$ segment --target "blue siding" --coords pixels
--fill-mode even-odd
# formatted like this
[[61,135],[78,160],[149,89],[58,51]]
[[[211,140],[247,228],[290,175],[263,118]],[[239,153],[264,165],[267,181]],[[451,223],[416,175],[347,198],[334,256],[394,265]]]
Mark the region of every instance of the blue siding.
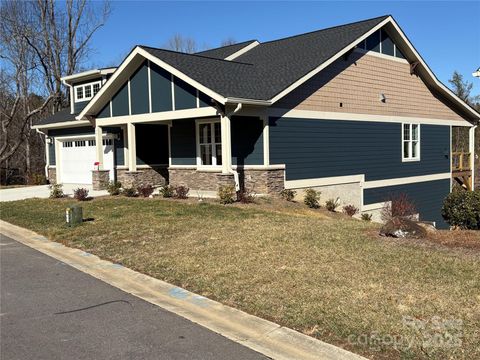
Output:
[[110,103],[109,101],[97,115],[97,118],[105,118],[110,117]]
[[136,114],[149,113],[149,100],[148,77],[148,66],[146,60],[136,71],[131,78],[130,83],[131,114]]
[[94,128],[92,127],[86,126],[88,127],[67,128],[63,129],[53,129],[49,130],[48,135],[52,137],[66,136],[79,135],[87,135],[94,134]]
[[85,101],[74,102],[74,113],[77,114],[81,112],[85,107],[88,104],[89,100]]
[[233,117],[231,122],[232,152],[232,165],[263,165],[263,121],[257,117]]
[[137,146],[136,150],[137,156],[137,164],[141,165],[144,164],[168,164],[168,125],[137,124],[136,127],[136,142]]
[[48,144],[49,160],[49,165],[56,165],[55,150],[55,145],[53,141],[51,144]]
[[112,103],[112,115],[114,116],[118,116],[129,115],[128,94],[128,85],[126,82],[119,91],[113,96]]
[[431,125],[421,125],[421,161],[411,162],[402,162],[401,143],[401,123],[391,123],[327,120],[313,120],[286,118],[270,118],[270,156],[272,164],[286,164],[286,179],[290,180],[351,175],[358,174],[366,174],[366,181],[450,172],[449,148],[450,140],[449,126]]
[[195,121],[191,120],[175,120],[170,130],[171,134],[171,149],[172,165],[196,165],[196,146]]
[[197,106],[196,89],[191,86],[178,78],[174,78],[174,90],[175,106],[175,110],[189,109],[196,108]]
[[205,107],[212,106],[211,99],[210,97],[200,92],[199,93],[199,106],[201,107]]
[[426,221],[435,221],[438,228],[449,228],[441,216],[441,210],[444,198],[450,193],[450,179],[441,180],[417,183],[364,190],[364,205],[387,201],[393,196],[403,193],[407,195],[409,199],[413,202],[420,215],[420,219]]
[[171,75],[166,71],[162,69],[156,65],[151,63],[151,81],[152,103],[152,112],[170,111],[173,110],[172,93],[171,86]]

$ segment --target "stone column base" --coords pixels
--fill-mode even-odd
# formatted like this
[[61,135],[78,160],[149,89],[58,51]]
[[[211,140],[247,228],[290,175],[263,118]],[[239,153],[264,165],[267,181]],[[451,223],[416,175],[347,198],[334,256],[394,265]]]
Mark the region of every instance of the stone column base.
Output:
[[93,170],[92,173],[92,184],[93,190],[106,190],[108,186],[110,179],[109,174],[110,170]]

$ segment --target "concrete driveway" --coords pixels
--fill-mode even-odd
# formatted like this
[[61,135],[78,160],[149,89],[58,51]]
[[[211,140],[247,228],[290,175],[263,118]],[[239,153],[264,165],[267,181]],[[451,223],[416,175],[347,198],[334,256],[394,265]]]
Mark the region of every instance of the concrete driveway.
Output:
[[[41,185],[37,186],[30,186],[5,189],[0,189],[0,202],[9,201],[13,201],[26,199],[33,198],[48,198],[50,193],[48,185]],[[92,189],[92,185],[78,184],[64,184],[63,189],[64,193],[68,196],[73,196],[73,191],[78,188],[85,188],[89,190],[89,196],[95,197],[100,196],[108,195],[108,191],[95,191]]]

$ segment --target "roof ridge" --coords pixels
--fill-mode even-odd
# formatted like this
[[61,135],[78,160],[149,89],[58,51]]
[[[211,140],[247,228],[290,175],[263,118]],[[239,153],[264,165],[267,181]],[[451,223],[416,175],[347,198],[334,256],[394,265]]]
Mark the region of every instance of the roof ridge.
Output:
[[253,64],[251,63],[240,62],[231,60],[226,60],[218,58],[210,57],[202,55],[200,55],[196,53],[186,53],[167,49],[151,47],[152,46],[138,45],[137,44],[138,47],[145,48],[173,53],[179,54],[181,55],[192,56],[206,59],[220,61],[228,63],[233,63],[245,65],[249,65],[253,66]]
[[229,47],[241,45],[247,43],[252,43],[256,41],[259,42],[257,39],[250,39],[252,40],[248,40],[233,44],[222,46],[217,47],[200,51],[195,53],[195,54],[199,54],[210,51],[221,49],[229,48]]
[[311,31],[299,34],[289,36],[282,38],[277,39],[263,42],[260,43],[260,45],[265,45],[265,44],[284,40],[302,36],[315,33],[333,29],[336,28],[343,27],[366,22],[382,18],[386,19],[387,18],[391,16],[392,15],[384,15],[380,16],[364,20],[361,20],[345,24],[343,24],[332,26],[325,28]]

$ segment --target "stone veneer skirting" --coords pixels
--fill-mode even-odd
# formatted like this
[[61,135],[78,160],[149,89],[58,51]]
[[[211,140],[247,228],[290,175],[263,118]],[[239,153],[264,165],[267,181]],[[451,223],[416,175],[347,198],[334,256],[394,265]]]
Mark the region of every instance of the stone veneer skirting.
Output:
[[132,172],[127,169],[116,169],[116,177],[117,181],[121,182],[123,187],[136,187],[142,185],[163,186],[169,182],[169,172],[167,166],[154,166],[147,168],[137,168],[137,171]]
[[109,174],[109,170],[92,170],[92,186],[93,190],[106,190],[108,186],[110,179]]
[[47,179],[50,184],[52,184],[56,183],[56,168],[52,167],[49,167],[48,170],[48,174]]

